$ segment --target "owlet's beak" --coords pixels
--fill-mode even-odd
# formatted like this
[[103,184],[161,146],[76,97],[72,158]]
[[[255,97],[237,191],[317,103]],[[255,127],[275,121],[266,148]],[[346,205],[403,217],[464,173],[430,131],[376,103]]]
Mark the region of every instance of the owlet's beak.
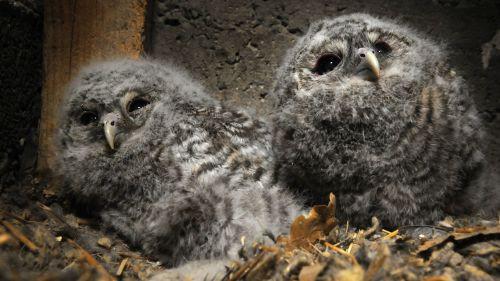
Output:
[[104,131],[106,140],[110,148],[114,150],[115,148],[115,138],[118,131],[117,127],[119,119],[119,115],[112,113],[110,113],[103,117]]
[[378,80],[380,77],[380,69],[379,62],[373,50],[368,48],[361,48],[357,50],[357,54],[361,60],[361,61],[356,70],[356,73],[363,77],[366,80]]

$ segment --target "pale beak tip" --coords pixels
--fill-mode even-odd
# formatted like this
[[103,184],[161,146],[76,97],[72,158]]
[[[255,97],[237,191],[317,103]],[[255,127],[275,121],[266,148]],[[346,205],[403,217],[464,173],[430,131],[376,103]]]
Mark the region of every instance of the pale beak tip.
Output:
[[381,75],[379,62],[374,52],[373,51],[366,48],[362,48],[357,51],[362,59],[361,65],[366,66],[368,67],[373,75],[370,79],[378,80],[379,79]]
[[113,150],[115,149],[115,145],[114,145],[116,133],[116,127],[110,123],[106,122],[104,125],[104,129],[106,140],[110,148]]

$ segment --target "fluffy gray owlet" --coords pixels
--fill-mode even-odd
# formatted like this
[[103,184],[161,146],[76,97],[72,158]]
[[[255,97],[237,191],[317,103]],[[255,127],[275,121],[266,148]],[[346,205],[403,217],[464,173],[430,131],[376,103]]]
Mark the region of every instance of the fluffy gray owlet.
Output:
[[104,223],[144,250],[148,254],[155,256],[168,265],[173,266],[189,260],[229,256],[235,256],[241,245],[240,240],[243,235],[249,241],[261,236],[266,231],[276,234],[287,230],[289,222],[299,213],[298,203],[291,194],[270,183],[273,161],[270,144],[271,136],[264,123],[251,118],[244,112],[226,108],[208,96],[200,86],[177,69],[149,61],[118,60],[95,65],[84,70],[71,85],[62,111],[58,139],[60,172],[68,189],[85,203],[97,208]]
[[482,170],[483,157],[480,151],[481,125],[464,81],[452,71],[443,47],[426,39],[420,34],[397,23],[378,19],[365,14],[355,14],[316,22],[288,53],[279,71],[274,93],[277,106],[275,144],[280,159],[278,169],[282,181],[297,189],[309,191],[316,198],[325,196],[332,191],[337,195],[339,216],[343,219],[362,225],[375,215],[387,225],[413,224],[434,221],[442,216],[447,209],[471,210],[474,196],[489,194],[491,201],[482,203],[491,210],[498,211],[498,182],[479,193],[477,177]]

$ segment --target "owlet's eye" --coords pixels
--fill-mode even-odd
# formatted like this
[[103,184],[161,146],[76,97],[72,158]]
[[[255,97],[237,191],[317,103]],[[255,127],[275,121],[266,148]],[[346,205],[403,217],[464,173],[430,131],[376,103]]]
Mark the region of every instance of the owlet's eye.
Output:
[[379,41],[374,44],[374,47],[377,53],[384,54],[390,53],[392,51],[392,47],[391,49],[390,45],[383,41]]
[[85,126],[98,121],[98,117],[97,113],[90,111],[85,111],[80,117],[80,123]]
[[143,98],[136,98],[132,100],[127,107],[127,111],[129,112],[133,112],[149,105],[150,103],[149,101]]
[[339,65],[341,61],[341,57],[335,54],[325,54],[320,57],[317,61],[315,66],[312,70],[313,73],[320,75],[322,75],[331,71],[337,66]]

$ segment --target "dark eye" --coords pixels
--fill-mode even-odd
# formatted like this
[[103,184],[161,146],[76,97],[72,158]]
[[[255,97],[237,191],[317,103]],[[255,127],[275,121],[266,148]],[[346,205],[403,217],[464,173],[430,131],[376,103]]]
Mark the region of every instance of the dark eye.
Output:
[[143,98],[136,98],[129,103],[128,108],[127,107],[128,112],[132,112],[140,109],[146,106],[151,103],[149,101]]
[[325,54],[320,57],[316,63],[315,67],[313,68],[312,72],[319,75],[322,75],[333,70],[341,61],[341,57],[335,54]]
[[374,44],[374,47],[377,53],[384,54],[388,53],[392,51],[392,48],[387,43],[383,41],[379,41]]
[[97,122],[98,121],[98,117],[97,113],[89,111],[85,111],[80,117],[80,123],[83,125],[88,125],[91,123]]

